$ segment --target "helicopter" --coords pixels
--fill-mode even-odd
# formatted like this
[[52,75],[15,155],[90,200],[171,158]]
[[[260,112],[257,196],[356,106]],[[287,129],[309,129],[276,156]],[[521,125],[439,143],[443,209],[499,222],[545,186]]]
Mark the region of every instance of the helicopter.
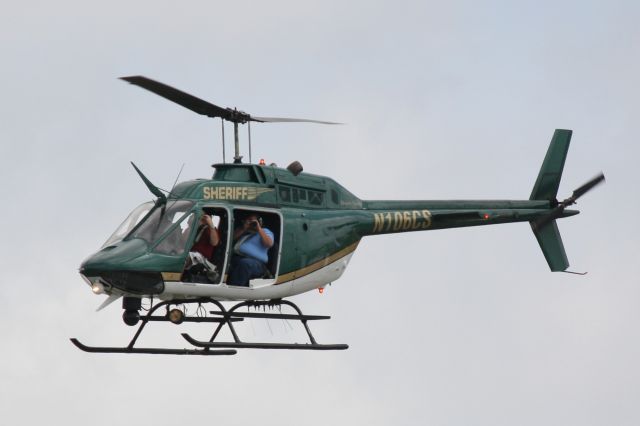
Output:
[[[122,79],[202,115],[222,120],[223,162],[214,164],[213,178],[191,180],[175,184],[168,192],[154,185],[134,163],[133,168],[156,199],[136,207],[98,251],[82,262],[78,272],[94,293],[108,296],[98,310],[122,298],[123,320],[129,326],[140,325],[129,343],[123,347],[89,346],[72,337],[71,342],[85,352],[193,355],[233,355],[240,349],[345,350],[348,344],[318,344],[309,327],[308,321],[327,320],[329,316],[303,314],[300,308],[287,298],[316,289],[320,291],[341,277],[362,238],[375,235],[522,222],[529,223],[551,271],[571,272],[556,220],[579,214],[579,210],[569,209],[578,199],[606,179],[601,173],[579,187],[567,199],[557,200],[557,194],[572,134],[572,130],[556,129],[528,200],[427,200],[405,201],[361,200],[332,178],[304,172],[300,162],[295,161],[286,168],[251,161],[250,123],[303,122],[330,125],[342,123],[305,119],[254,116],[236,109],[223,108],[162,83],[142,76],[130,76]],[[244,286],[230,280],[235,257],[239,256],[237,240],[247,217],[272,233],[262,274],[251,278]],[[234,323],[255,318],[291,320],[301,322],[309,339],[308,343],[247,342],[239,338]],[[149,322],[164,322],[179,324],[190,322],[215,324],[213,334],[207,339],[198,339],[186,333],[181,333],[190,348],[137,347],[137,340]],[[200,236],[198,222],[215,222],[218,242],[214,253],[196,273],[192,249]],[[224,121],[234,123],[234,162],[225,162]],[[240,153],[238,128],[242,123],[249,126],[249,163],[243,163]],[[234,341],[222,341],[218,338],[226,325]],[[194,316],[187,313],[187,305],[197,305]],[[141,314],[143,299],[150,302],[145,314]],[[225,306],[223,302],[235,302],[232,307]],[[283,306],[294,313],[282,313]]]

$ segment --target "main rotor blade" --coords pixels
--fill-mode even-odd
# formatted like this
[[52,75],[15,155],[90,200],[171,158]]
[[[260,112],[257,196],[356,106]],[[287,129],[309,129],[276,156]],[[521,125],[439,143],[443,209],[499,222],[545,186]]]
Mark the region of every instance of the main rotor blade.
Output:
[[605,181],[605,177],[603,173],[601,173],[589,181],[578,188],[573,192],[572,197],[574,200],[580,197],[592,189],[597,185],[604,181]]
[[279,117],[256,117],[235,109],[223,108],[167,85],[143,76],[131,76],[119,78],[125,81],[143,88],[193,111],[199,114],[211,117],[219,117],[225,120],[243,124],[248,121],[263,122],[305,122],[331,125],[344,124],[335,122],[306,119]]
[[305,122],[321,124],[334,125],[341,125],[345,123],[324,121],[308,119],[291,118],[279,117],[262,117],[250,116],[250,121],[263,122]]
[[129,77],[121,77],[120,79],[143,88],[191,110],[199,114],[211,117],[220,117],[227,120],[233,121],[233,111],[225,109],[184,92],[154,80],[141,76],[131,76]]

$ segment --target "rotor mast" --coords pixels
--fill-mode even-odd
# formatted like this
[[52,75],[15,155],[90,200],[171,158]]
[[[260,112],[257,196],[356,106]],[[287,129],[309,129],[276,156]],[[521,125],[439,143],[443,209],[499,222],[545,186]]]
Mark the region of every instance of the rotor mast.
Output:
[[242,157],[239,153],[239,140],[238,127],[238,123],[234,121],[234,136],[235,148],[234,163],[241,163]]

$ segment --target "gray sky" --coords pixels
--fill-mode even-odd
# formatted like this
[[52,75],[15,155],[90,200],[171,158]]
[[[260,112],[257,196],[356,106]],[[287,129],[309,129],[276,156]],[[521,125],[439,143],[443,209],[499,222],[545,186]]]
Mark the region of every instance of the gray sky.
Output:
[[[5,311],[0,326],[0,411],[6,424],[169,424],[198,422],[235,424],[632,425],[639,424],[639,226],[637,114],[640,105],[639,6],[634,2],[553,1],[347,2],[135,2],[112,1],[100,5],[64,0],[4,2],[0,19],[0,148],[4,234],[0,255],[4,265],[0,291]],[[234,106],[257,115],[305,117],[348,122],[348,126],[276,125],[253,126],[254,158],[285,165],[297,158],[309,172],[332,176],[362,199],[528,198],[554,128],[575,130],[560,191],[562,197],[603,169],[608,182],[579,201],[582,214],[559,223],[573,270],[590,272],[586,277],[550,273],[527,224],[374,237],[363,240],[344,276],[320,296],[317,291],[293,298],[306,312],[334,316],[314,329],[318,341],[350,344],[349,351],[329,353],[249,351],[223,358],[90,355],[77,350],[67,339],[75,336],[89,344],[122,345],[134,331],[122,324],[118,304],[95,314],[102,298],[92,294],[76,272],[82,259],[98,248],[132,208],[151,197],[128,162],[133,159],[158,186],[171,186],[183,162],[182,179],[211,176],[211,163],[220,161],[220,122],[205,119],[115,78],[140,73],[224,106]],[[283,323],[242,328],[248,338],[288,339],[300,337]],[[183,346],[178,327],[151,326],[143,344]],[[185,327],[196,336],[207,335],[208,328]]]

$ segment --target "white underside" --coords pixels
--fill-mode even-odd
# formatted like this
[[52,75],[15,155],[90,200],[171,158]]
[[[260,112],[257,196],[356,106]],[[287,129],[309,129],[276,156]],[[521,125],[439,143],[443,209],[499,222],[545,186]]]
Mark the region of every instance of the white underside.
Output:
[[165,289],[160,295],[161,299],[168,300],[176,298],[209,297],[218,300],[264,300],[288,297],[324,286],[336,280],[342,275],[348,264],[353,253],[351,253],[309,274],[281,284],[273,284],[275,280],[251,280],[251,287],[232,286],[224,284],[212,284],[181,282],[165,282]]

